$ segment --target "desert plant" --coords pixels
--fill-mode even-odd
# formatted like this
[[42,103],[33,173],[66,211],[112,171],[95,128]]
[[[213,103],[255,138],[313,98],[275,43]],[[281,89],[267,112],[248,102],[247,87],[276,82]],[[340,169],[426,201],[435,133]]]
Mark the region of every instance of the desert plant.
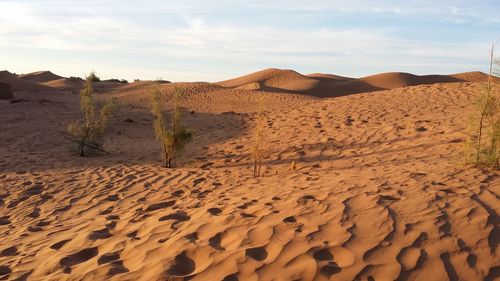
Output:
[[165,168],[173,168],[173,159],[181,153],[187,143],[191,141],[192,137],[192,132],[181,123],[181,117],[182,119],[180,104],[180,92],[174,89],[174,94],[172,98],[172,108],[170,126],[167,128],[163,112],[163,97],[162,92],[159,86],[155,85],[150,89],[151,107],[151,111],[154,117],[154,121],[153,124],[157,140],[161,143],[162,153]]
[[69,140],[76,144],[76,149],[79,156],[86,156],[91,153],[96,152],[105,152],[103,148],[103,135],[110,118],[112,116],[115,106],[114,100],[109,101],[101,107],[98,114],[96,114],[96,106],[92,95],[94,91],[92,85],[93,79],[92,72],[86,79],[84,87],[80,93],[80,107],[84,114],[84,119],[76,121],[68,126]]
[[473,163],[477,166],[485,166],[491,168],[498,168],[500,159],[500,97],[498,93],[498,86],[493,83],[493,78],[496,73],[495,69],[495,65],[498,61],[495,60],[495,44],[492,44],[490,55],[490,64],[487,83],[481,87],[481,93],[474,103],[474,109],[471,117],[472,123],[472,132],[466,146],[466,151],[467,161]]
[[253,142],[252,153],[254,166],[253,173],[255,177],[261,177],[261,169],[264,155],[263,154],[263,142],[265,126],[264,121],[265,116],[264,115],[264,108],[262,96],[258,96],[258,106],[255,118],[254,137]]
[[87,79],[89,79],[93,82],[98,82],[102,80],[96,75],[96,74],[93,70],[89,75],[88,77],[87,75]]

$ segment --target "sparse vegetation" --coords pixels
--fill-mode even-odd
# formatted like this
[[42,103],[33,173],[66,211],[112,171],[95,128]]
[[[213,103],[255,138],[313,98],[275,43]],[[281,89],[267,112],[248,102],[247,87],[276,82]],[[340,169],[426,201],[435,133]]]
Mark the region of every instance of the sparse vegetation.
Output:
[[154,128],[157,140],[161,143],[162,153],[165,168],[173,168],[173,159],[181,153],[187,143],[191,141],[192,137],[192,133],[189,129],[182,125],[181,118],[182,118],[180,104],[180,92],[175,90],[172,99],[172,108],[170,124],[168,128],[164,119],[163,108],[163,97],[161,89],[157,84],[150,89],[151,107],[151,111],[154,117]]
[[93,71],[92,71],[87,78],[88,79],[89,79],[93,82],[98,82],[102,80],[96,75],[97,74]]
[[473,163],[477,166],[482,166],[495,169],[500,167],[500,97],[498,91],[498,85],[493,84],[493,77],[498,74],[495,70],[495,65],[499,63],[495,58],[495,44],[492,44],[490,55],[490,63],[488,80],[486,84],[482,86],[480,94],[474,103],[473,112],[471,118],[471,133],[467,142],[465,151],[467,163]]
[[253,173],[255,177],[261,177],[261,170],[263,159],[263,141],[265,125],[264,122],[264,108],[262,96],[259,96],[258,101],[258,109],[255,117],[254,138],[252,154],[253,158],[254,166]]
[[93,72],[86,78],[84,87],[80,93],[80,106],[84,114],[83,120],[79,120],[69,125],[68,130],[70,137],[67,138],[75,144],[76,144],[76,149],[79,156],[86,156],[93,153],[100,152],[105,152],[103,148],[103,137],[107,124],[115,109],[115,104],[113,100],[106,103],[100,109],[98,114],[96,114],[96,106],[92,95],[94,91],[92,84],[94,80]]
[[116,83],[127,84],[128,82],[128,81],[124,79],[119,79],[114,78],[106,80],[102,81],[104,82],[111,82]]

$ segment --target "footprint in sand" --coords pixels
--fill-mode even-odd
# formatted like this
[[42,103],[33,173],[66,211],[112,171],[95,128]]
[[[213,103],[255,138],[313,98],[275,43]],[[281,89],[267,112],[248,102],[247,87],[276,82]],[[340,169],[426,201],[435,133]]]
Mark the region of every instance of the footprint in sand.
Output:
[[120,253],[118,252],[113,252],[111,253],[107,253],[98,258],[98,262],[97,260],[98,265],[107,264],[105,263],[110,263],[112,262],[120,259]]
[[221,280],[224,281],[239,281],[238,274],[239,273],[234,273],[229,275],[225,277],[223,277],[225,278]]
[[246,249],[245,254],[251,258],[258,261],[262,261],[266,259],[268,255],[268,253],[265,249],[264,247],[255,247],[257,248],[252,248]]
[[210,238],[209,239],[209,245],[213,248],[217,250],[224,251],[225,249],[225,248],[221,246],[222,234],[223,233],[217,233],[216,235]]
[[329,250],[330,249],[322,249],[315,252],[314,252],[313,256],[315,260],[322,261],[329,261],[334,259],[332,258],[334,258],[332,254]]
[[167,272],[173,276],[179,276],[177,277],[187,276],[193,272],[195,271],[196,265],[194,261],[190,258],[187,255],[185,251],[175,257],[175,261],[174,262],[167,271]]
[[66,212],[70,210],[71,209],[71,205],[66,205],[66,206],[59,208],[56,209],[50,214],[53,215],[60,213]]
[[297,203],[301,204],[305,204],[309,201],[313,201],[317,199],[314,196],[310,195],[306,195],[302,197],[297,200]]
[[148,206],[146,210],[146,212],[153,211],[170,207],[174,205],[175,204],[175,200],[170,200],[172,201],[167,201],[153,204]]
[[185,192],[182,190],[177,190],[173,192],[172,191],[172,195],[178,197],[182,196]]
[[109,195],[107,198],[108,201],[117,201],[119,200],[119,196],[117,195]]
[[9,256],[13,256],[18,254],[18,251],[16,246],[12,246],[10,247],[9,247],[0,251],[0,257]]
[[135,231],[128,233],[126,236],[133,239],[139,239],[137,236],[138,232],[136,229]]
[[12,223],[11,222],[9,219],[9,216],[2,216],[4,217],[0,217],[0,226],[4,225],[8,225]]
[[159,221],[175,220],[175,221],[171,226],[172,229],[178,229],[176,228],[178,224],[185,221],[188,221],[192,218],[184,212],[183,211],[179,211],[179,212],[167,215],[160,218],[159,217]]
[[65,239],[67,240],[63,240],[56,243],[50,246],[51,249],[58,250],[64,246],[67,242],[71,241],[71,239]]
[[334,263],[335,262],[330,262],[330,263],[324,266],[320,269],[320,272],[328,277],[330,277],[335,274],[336,274],[342,271],[343,270]]
[[44,189],[42,185],[41,184],[37,184],[33,186],[24,191],[23,195],[24,194],[29,196],[41,194],[42,193]]
[[39,232],[43,230],[41,227],[34,226],[30,226],[26,229],[28,229],[28,231],[33,232]]
[[129,272],[129,270],[123,265],[123,261],[119,260],[115,261],[113,261],[110,265],[111,267],[107,274],[109,275],[107,276],[112,276]]
[[114,207],[110,206],[112,207],[109,207],[105,210],[101,212],[100,211],[100,215],[107,215],[111,213],[113,211]]
[[210,208],[206,211],[212,215],[216,216],[220,214],[221,212],[222,214],[222,210],[219,208]]
[[74,254],[65,257],[60,260],[60,266],[63,268],[69,268],[73,266],[87,261],[98,255],[98,248],[96,247],[92,247],[94,248],[90,248],[84,249]]
[[198,236],[199,235],[195,232],[184,236],[189,242],[193,243],[199,239]]
[[257,215],[250,214],[243,212],[240,214],[242,218],[255,218],[256,216]]
[[7,279],[12,271],[10,268],[11,267],[5,266],[0,266],[0,279],[5,280],[3,279]]
[[103,229],[97,230],[92,232],[89,236],[89,239],[93,241],[101,239],[106,239],[112,237],[112,235],[107,228],[105,228]]
[[207,179],[205,178],[198,178],[194,180],[193,181],[193,186],[195,186],[202,182],[203,182]]

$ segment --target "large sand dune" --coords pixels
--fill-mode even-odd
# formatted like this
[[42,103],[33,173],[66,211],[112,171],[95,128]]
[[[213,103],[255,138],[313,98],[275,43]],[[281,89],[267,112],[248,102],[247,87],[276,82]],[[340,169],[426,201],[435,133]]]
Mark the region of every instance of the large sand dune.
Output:
[[352,78],[329,74],[316,73],[307,75],[303,75],[292,70],[284,70],[271,68],[240,77],[215,83],[224,87],[244,89],[259,89],[270,91],[287,93],[287,92],[304,94],[322,97],[334,97],[366,92],[378,91],[411,86],[439,83],[466,82],[481,82],[486,81],[487,75],[480,72],[471,72],[448,75],[423,75],[421,76],[408,73],[396,72],[384,73],[358,78]]
[[47,91],[54,90],[50,87],[42,84],[40,84],[37,82],[28,81],[21,78],[16,75],[11,73],[7,71],[0,71],[0,82],[10,84],[15,91]]
[[[402,87],[420,81],[416,76],[398,73],[363,78],[367,88],[398,87],[391,90],[327,99],[277,92],[276,87],[297,93],[321,83],[360,83],[357,79],[318,74],[304,76],[292,71],[275,73],[269,70],[244,79],[215,85],[207,83],[176,83],[162,85],[169,100],[174,90],[182,91],[185,122],[195,131],[195,138],[177,163],[179,168],[167,170],[159,166],[158,146],[154,138],[146,91],[150,82],[100,87],[99,102],[115,97],[119,103],[119,110],[108,133],[106,148],[111,154],[99,157],[79,158],[70,154],[66,142],[61,136],[69,122],[81,117],[77,95],[62,93],[17,93],[28,102],[15,103],[0,102],[0,278],[11,280],[380,280],[498,280],[500,272],[499,244],[500,182],[498,173],[462,165],[458,157],[465,135],[468,109],[481,84],[473,82],[442,83]],[[262,96],[266,108],[265,177],[252,178],[251,154],[254,113]],[[251,83],[259,83],[259,89],[237,89]],[[297,171],[290,170],[291,161],[296,161]]]
[[25,80],[31,81],[34,82],[43,83],[61,79],[64,77],[55,74],[49,71],[37,71],[39,72],[34,72],[32,73],[19,75],[19,77]]

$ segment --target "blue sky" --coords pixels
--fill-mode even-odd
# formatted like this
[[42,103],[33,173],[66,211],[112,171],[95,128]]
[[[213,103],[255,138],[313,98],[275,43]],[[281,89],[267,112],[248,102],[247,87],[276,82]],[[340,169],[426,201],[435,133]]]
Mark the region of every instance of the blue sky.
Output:
[[388,71],[401,71],[423,74],[437,73],[442,74],[477,70],[486,71],[488,64],[488,51],[492,41],[500,38],[500,1],[392,1],[388,0],[368,1],[332,1],[303,0],[299,1],[185,0],[181,1],[155,0],[132,1],[126,0],[89,0],[85,1],[67,0],[0,0],[0,68],[19,73],[47,70],[66,76],[82,76],[94,69],[102,78],[149,79],[161,78],[174,81],[219,81],[270,67],[293,69],[303,73],[322,72],[357,77]]

